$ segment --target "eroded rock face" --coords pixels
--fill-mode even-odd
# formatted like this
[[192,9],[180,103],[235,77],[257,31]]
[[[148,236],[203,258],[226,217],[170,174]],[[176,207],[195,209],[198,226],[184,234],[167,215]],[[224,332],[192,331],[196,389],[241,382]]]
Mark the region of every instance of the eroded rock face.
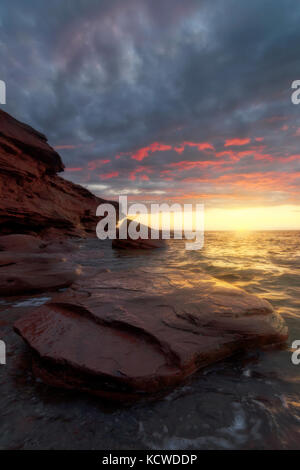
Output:
[[64,170],[64,166],[58,153],[48,145],[46,137],[25,124],[16,120],[0,109],[0,190],[1,194],[0,207],[0,234],[18,233],[37,234],[42,237],[56,238],[60,236],[95,236],[96,225],[99,220],[95,215],[97,207],[103,200],[93,195],[84,188],[65,180],[56,174]]
[[179,270],[166,272],[158,269],[154,271],[140,270],[124,272],[106,272],[74,284],[68,293],[59,294],[50,302],[38,308],[16,322],[15,329],[33,350],[33,372],[45,382],[53,386],[82,390],[111,399],[129,401],[167,391],[183,381],[197,370],[240,351],[286,341],[287,330],[282,319],[275,313],[268,302],[201,273],[201,278],[191,277]]

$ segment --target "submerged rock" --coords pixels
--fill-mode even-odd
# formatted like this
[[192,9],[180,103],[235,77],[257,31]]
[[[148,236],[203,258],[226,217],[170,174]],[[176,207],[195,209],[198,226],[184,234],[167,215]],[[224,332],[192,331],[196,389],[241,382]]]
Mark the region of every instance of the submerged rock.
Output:
[[15,329],[29,345],[33,352],[33,369],[36,376],[52,386],[85,391],[114,400],[129,401],[159,393],[165,393],[201,368],[230,356],[236,352],[283,342],[287,337],[287,329],[281,317],[275,313],[268,302],[201,273],[198,278],[177,270],[165,272],[159,269],[151,271],[143,270],[100,273],[91,280],[86,279],[74,284],[67,293],[59,294],[49,302],[16,322]]

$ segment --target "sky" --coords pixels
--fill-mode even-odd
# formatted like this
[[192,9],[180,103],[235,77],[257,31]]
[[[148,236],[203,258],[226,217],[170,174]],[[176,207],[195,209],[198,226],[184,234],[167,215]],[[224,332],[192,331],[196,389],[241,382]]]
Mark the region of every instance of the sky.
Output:
[[49,142],[60,154],[66,167],[63,177],[83,185],[99,196],[113,199],[127,194],[132,201],[204,203],[210,228],[300,228],[300,106],[292,103],[292,82],[300,78],[300,3],[294,0],[97,0],[13,0],[2,0],[0,6],[0,79],[7,83],[7,103],[3,109],[47,135]]

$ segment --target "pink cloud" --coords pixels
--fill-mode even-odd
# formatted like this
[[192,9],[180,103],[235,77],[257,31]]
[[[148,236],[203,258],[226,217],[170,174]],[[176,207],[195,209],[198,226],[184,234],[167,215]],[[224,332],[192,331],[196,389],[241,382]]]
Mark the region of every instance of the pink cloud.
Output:
[[[152,173],[153,171],[152,169],[145,166],[140,166],[134,169],[134,170],[130,172],[129,179],[132,181],[136,180],[136,175],[139,173]],[[141,176],[141,179],[146,179]]]
[[[176,146],[168,145],[157,142],[152,143],[148,146],[141,148],[131,155],[131,158],[136,160],[141,161],[148,157],[152,153],[159,151],[175,150],[180,155],[185,149],[185,147],[196,147],[199,151],[210,150],[214,150],[214,146],[208,142],[197,142],[186,141]],[[119,159],[121,154],[115,157]]]
[[108,159],[97,159],[99,160],[94,160],[89,162],[88,165],[88,170],[90,170],[92,171],[103,166],[104,165],[110,162],[110,160]]
[[103,180],[114,178],[118,177],[119,176],[119,172],[118,171],[114,171],[116,172],[113,172],[105,174],[100,175],[100,178]]
[[300,137],[300,127],[299,129],[298,127],[293,135],[298,137],[299,135]]
[[199,151],[206,150],[214,150],[214,149],[213,145],[208,142],[192,142],[186,141],[182,144],[185,146],[193,147],[197,147]]
[[250,143],[251,138],[234,138],[232,139],[227,139],[225,142],[224,147],[235,146],[242,146],[247,144]]
[[135,153],[131,155],[131,158],[137,160],[137,161],[141,161],[147,157],[148,157],[150,153],[153,153],[157,151],[164,151],[171,150],[173,146],[159,143],[160,142],[154,142],[148,146],[140,149]]
[[300,154],[293,154],[295,155],[291,155],[286,157],[282,157],[278,158],[278,162],[279,161],[283,163],[293,161],[300,160]]
[[232,161],[237,162],[241,160],[243,158],[249,156],[253,156],[255,160],[261,160],[265,159],[270,161],[274,161],[274,157],[270,157],[272,156],[268,154],[263,154],[262,152],[265,148],[265,146],[260,146],[258,147],[253,147],[246,150],[236,152],[232,150],[229,150],[216,153],[216,157],[223,157],[228,156]]
[[174,147],[175,152],[178,152],[176,153],[181,154],[184,150],[185,146],[184,148],[184,145],[180,145],[182,146]]
[[228,156],[232,158],[233,158],[235,154],[234,153],[232,150],[228,150],[226,151],[218,152],[214,155],[217,157]]
[[223,160],[211,161],[187,161],[182,161],[169,164],[170,167],[175,168],[176,168],[181,171],[185,171],[190,170],[196,168],[206,168],[210,166],[218,167],[229,163],[231,162]]

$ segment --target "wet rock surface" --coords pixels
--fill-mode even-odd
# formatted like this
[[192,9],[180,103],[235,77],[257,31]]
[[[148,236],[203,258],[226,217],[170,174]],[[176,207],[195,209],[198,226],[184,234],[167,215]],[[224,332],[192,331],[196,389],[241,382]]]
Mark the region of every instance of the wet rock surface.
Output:
[[[110,402],[99,397],[76,390],[57,388],[46,384],[32,372],[32,350],[13,330],[13,324],[56,296],[54,292],[45,292],[33,296],[9,297],[0,300],[0,338],[5,340],[7,348],[7,364],[0,367],[0,449],[100,449],[108,450],[145,449],[151,450],[166,449],[175,450],[218,449],[299,449],[299,391],[298,368],[292,364],[289,347],[292,341],[300,335],[299,321],[296,315],[299,310],[298,288],[299,282],[292,287],[287,273],[293,268],[293,279],[296,275],[294,259],[300,240],[293,234],[283,238],[283,247],[290,247],[285,256],[287,271],[282,274],[282,259],[277,257],[274,263],[261,270],[259,265],[254,273],[246,267],[248,257],[240,257],[244,239],[237,237],[220,273],[220,265],[215,261],[225,256],[228,244],[227,234],[207,234],[206,248],[200,252],[186,252],[183,241],[172,240],[167,245],[167,249],[143,251],[111,250],[111,243],[90,239],[73,241],[81,248],[71,256],[78,264],[105,272],[120,272],[130,268],[133,273],[145,268],[154,270],[160,264],[164,272],[176,266],[177,272],[200,279],[204,270],[218,278],[225,279],[260,296],[267,297],[284,319],[289,328],[290,336],[287,343],[273,348],[252,348],[201,369],[169,393],[154,400],[141,400],[128,406]],[[253,245],[261,247],[264,262],[269,239],[275,239],[271,232],[264,235],[255,233]],[[278,296],[278,289],[289,289],[284,300]],[[253,255],[250,249],[249,266],[253,266]],[[245,236],[245,243],[249,250],[249,239]],[[292,288],[294,293],[289,300]]]
[[70,241],[44,241],[40,238],[29,235],[15,234],[0,237],[0,295],[5,297],[45,291],[68,287],[81,275],[82,271],[81,266],[72,260],[72,256],[76,251],[76,245]]
[[93,279],[84,279],[77,282],[66,293],[58,294],[49,302],[15,322],[15,329],[23,338],[33,351],[33,373],[48,384],[58,387],[81,390],[115,400],[130,401],[168,391],[185,380],[199,369],[228,357],[238,352],[282,342],[287,338],[287,330],[283,321],[273,310],[268,302],[202,273],[198,278],[174,270],[170,271],[140,269],[135,271],[109,272],[98,273]]
[[12,234],[4,236],[0,236],[0,257],[3,253],[2,252],[22,253],[26,254],[31,253],[37,253],[41,254],[50,253],[64,253],[62,254],[73,252],[76,250],[76,246],[71,240],[67,240],[61,239],[53,241],[54,240],[47,241],[35,236],[23,234]]
[[14,296],[22,294],[40,292],[47,290],[53,290],[70,286],[79,275],[81,271],[79,267],[75,265],[66,258],[58,255],[51,255],[23,254],[19,255],[7,253],[0,256],[0,295],[5,296]]
[[[116,232],[116,238],[112,242],[112,247],[116,249],[131,250],[150,250],[160,248],[164,248],[166,245],[165,240],[162,239],[162,232],[158,231],[156,240],[151,234],[151,228],[147,226],[128,219],[124,219],[119,227]],[[134,227],[134,231],[136,235],[136,238],[133,238],[130,232],[129,227]]]

